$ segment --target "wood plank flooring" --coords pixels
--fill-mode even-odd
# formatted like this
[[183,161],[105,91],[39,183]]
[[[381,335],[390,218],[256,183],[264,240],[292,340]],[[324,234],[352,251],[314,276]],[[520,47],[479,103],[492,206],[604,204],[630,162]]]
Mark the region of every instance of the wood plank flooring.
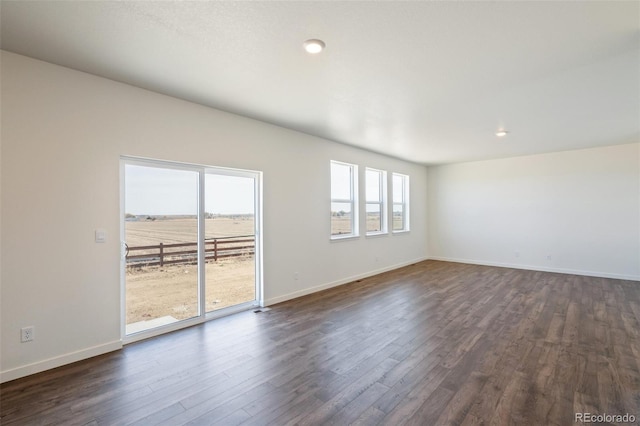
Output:
[[274,306],[270,311],[259,313],[247,312],[127,346],[122,350],[0,385],[0,422],[4,425],[296,425],[480,425],[575,425],[574,413],[631,414],[640,419],[640,283],[636,282],[432,261],[428,261]]

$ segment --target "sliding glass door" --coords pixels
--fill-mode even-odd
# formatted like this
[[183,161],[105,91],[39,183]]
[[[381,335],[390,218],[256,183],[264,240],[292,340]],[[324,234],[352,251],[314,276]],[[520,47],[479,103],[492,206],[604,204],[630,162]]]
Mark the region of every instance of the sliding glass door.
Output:
[[207,260],[206,267],[206,311],[210,312],[256,300],[256,277],[255,246],[256,238],[255,178],[237,173],[220,174],[216,171],[205,174],[205,240]]
[[126,260],[126,333],[130,334],[187,319],[200,316],[197,253],[198,231],[198,172],[162,167],[152,167],[135,164],[125,164],[125,212],[124,221]]
[[123,317],[123,337],[145,337],[200,322],[210,317],[256,305],[260,295],[260,249],[259,230],[260,172],[225,169],[193,165],[127,158],[122,159]]

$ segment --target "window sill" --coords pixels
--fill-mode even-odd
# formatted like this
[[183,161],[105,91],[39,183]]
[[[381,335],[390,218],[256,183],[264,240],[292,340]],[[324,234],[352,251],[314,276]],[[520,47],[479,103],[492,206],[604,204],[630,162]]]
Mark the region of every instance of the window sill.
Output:
[[382,231],[384,232],[379,232],[369,233],[365,234],[366,238],[375,238],[384,237],[390,235],[388,234],[390,233]]
[[410,230],[399,230],[397,231],[392,231],[392,234],[395,235],[401,235],[410,233]]
[[358,235],[343,235],[345,236],[339,235],[335,235],[337,236],[331,236],[330,239],[331,242],[337,241],[354,240],[359,239],[360,236]]

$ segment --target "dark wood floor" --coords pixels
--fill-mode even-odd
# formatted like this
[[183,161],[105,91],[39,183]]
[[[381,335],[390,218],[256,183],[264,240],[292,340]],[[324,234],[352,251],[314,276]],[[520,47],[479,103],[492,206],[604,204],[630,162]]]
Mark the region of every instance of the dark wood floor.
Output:
[[260,313],[247,312],[127,346],[123,350],[1,385],[1,424],[106,425],[134,424],[141,425],[329,424],[398,425],[475,424],[574,425],[574,413],[640,415],[640,283],[627,281],[429,261],[274,306],[271,311]]

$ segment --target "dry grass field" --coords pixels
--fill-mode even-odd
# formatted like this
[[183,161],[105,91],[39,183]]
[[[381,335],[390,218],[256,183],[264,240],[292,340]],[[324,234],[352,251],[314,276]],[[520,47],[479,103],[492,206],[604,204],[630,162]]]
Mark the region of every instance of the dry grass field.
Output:
[[[126,241],[129,246],[155,245],[161,242],[166,244],[175,243],[193,242],[197,240],[197,222],[195,218],[191,219],[179,218],[181,219],[169,219],[130,221],[125,222],[126,234]],[[231,218],[227,217],[219,217],[205,220],[205,238],[224,237],[254,234],[254,222],[252,217]]]
[[[331,227],[333,235],[345,234],[350,233],[351,221],[350,217],[346,216],[338,217],[340,216],[331,216]],[[379,216],[374,214],[367,214],[366,221],[366,232],[374,232],[379,230],[380,223]],[[394,216],[393,219],[393,229],[400,228],[402,225],[402,218]]]
[[[146,267],[127,267],[126,276],[126,320],[127,324],[168,316],[180,320],[198,316],[197,265],[177,264],[173,265]],[[207,262],[205,270],[206,282],[206,310],[210,311],[234,305],[255,299],[255,266],[253,255]],[[126,221],[126,241],[129,247],[149,245],[194,242],[197,238],[197,223],[195,219],[182,218],[174,219]],[[246,235],[254,234],[253,219],[249,217],[235,218],[217,217],[205,221],[205,232],[206,238]]]

